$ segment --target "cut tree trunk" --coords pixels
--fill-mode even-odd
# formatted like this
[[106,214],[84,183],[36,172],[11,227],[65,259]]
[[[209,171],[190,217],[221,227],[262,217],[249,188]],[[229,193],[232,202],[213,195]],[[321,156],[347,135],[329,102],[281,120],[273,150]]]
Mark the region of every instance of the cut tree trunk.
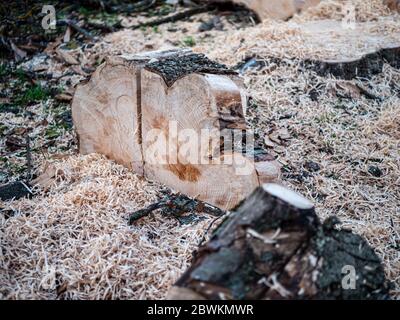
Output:
[[184,273],[171,290],[168,297],[172,299],[351,299],[383,299],[388,298],[389,285],[385,278],[381,263],[371,247],[359,236],[347,230],[338,230],[334,227],[338,222],[337,217],[329,218],[321,225],[311,202],[294,192],[276,184],[266,184],[258,189],[221,223],[207,244],[199,248],[190,268]]
[[[315,6],[322,0],[207,0],[206,2],[219,4],[222,3],[235,3],[233,4],[243,5],[257,14],[261,21],[262,20],[270,18],[271,19],[286,20],[290,18],[295,14],[301,12],[301,11],[313,6]],[[204,1],[202,0],[201,3],[204,3]]]
[[[300,59],[302,65],[315,71],[321,76],[332,75],[338,78],[350,80],[356,77],[369,77],[382,72],[385,62],[395,68],[400,68],[400,38],[397,33],[390,31],[393,21],[393,17],[386,17],[378,21],[358,22],[353,25],[354,29],[349,25],[343,25],[342,21],[328,20],[323,20],[291,24],[288,34],[288,38],[276,40],[276,47],[281,48],[283,40],[285,47],[293,38],[293,43],[299,43],[296,47],[289,46],[285,54],[285,59],[279,59],[280,53],[260,57],[256,53],[252,56],[250,51],[245,63],[241,65],[243,71],[248,65],[257,67],[264,66],[268,59],[277,64],[284,63],[287,58]],[[304,52],[298,51],[298,47],[308,48]],[[376,33],[381,30],[389,30],[384,33]]]
[[[88,83],[77,88],[73,101],[72,110],[74,123],[79,137],[80,152],[84,154],[95,152],[103,154],[130,168],[149,179],[160,182],[184,194],[195,197],[224,209],[231,209],[262,183],[277,179],[280,171],[277,162],[263,151],[241,150],[242,144],[242,133],[246,132],[245,113],[246,101],[241,82],[235,72],[200,55],[187,50],[172,50],[174,51],[154,52],[134,56],[110,58],[107,62],[98,68]],[[206,129],[209,135],[204,134]]]

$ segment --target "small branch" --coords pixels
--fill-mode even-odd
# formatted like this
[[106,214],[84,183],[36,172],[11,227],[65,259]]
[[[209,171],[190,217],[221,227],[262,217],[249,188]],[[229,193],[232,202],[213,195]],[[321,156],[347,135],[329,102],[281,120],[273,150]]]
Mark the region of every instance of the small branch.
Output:
[[368,90],[363,86],[360,84],[356,83],[357,88],[359,89],[361,94],[362,94],[368,99],[382,101],[382,98],[378,96],[375,95]]
[[189,212],[196,212],[198,213],[203,212],[215,216],[219,217],[224,215],[224,211],[216,207],[210,205],[198,200],[190,198],[184,195],[180,194],[173,195],[169,195],[165,196],[162,200],[152,204],[146,208],[139,210],[135,212],[130,215],[128,224],[131,225],[136,221],[150,214],[155,210],[162,209],[162,214],[167,215],[171,215],[178,219],[183,214]]
[[129,218],[129,223],[127,224],[131,225],[136,221],[148,215],[154,211],[161,208],[163,206],[163,202],[161,201],[158,202],[153,204],[144,209],[139,210],[131,214]]

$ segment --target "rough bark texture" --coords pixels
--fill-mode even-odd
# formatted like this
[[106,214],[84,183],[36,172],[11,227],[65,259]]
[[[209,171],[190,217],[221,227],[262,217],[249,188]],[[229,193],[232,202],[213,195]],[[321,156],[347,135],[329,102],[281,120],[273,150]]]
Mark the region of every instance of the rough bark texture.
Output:
[[330,74],[340,79],[350,80],[356,77],[371,77],[371,76],[382,72],[385,61],[395,68],[400,68],[400,46],[396,47],[390,48],[384,48],[376,52],[365,55],[357,59],[346,60],[340,61],[341,60],[331,61],[320,61],[316,60],[312,61],[305,61],[306,65],[310,65],[317,73],[324,76]]
[[[217,229],[208,243],[200,248],[191,266],[182,276],[171,291],[169,299],[184,299],[190,292],[192,297],[211,299],[387,299],[389,286],[385,279],[384,272],[379,259],[369,245],[359,236],[347,230],[336,230],[334,226],[337,222],[335,218],[330,218],[321,224],[311,204],[305,199],[282,187],[272,184],[268,184],[259,188],[232,213]],[[344,289],[342,285],[346,273],[342,273],[344,266],[353,266],[356,273],[355,289]]]
[[214,62],[210,60],[202,54],[185,54],[183,55],[176,55],[168,58],[147,63],[145,69],[158,74],[163,78],[169,88],[177,80],[192,73],[203,73],[224,75],[222,74],[233,75],[237,73],[224,65]]
[[[80,152],[84,154],[94,152],[101,153],[132,169],[149,179],[161,182],[182,193],[195,197],[224,209],[230,209],[253,191],[260,183],[273,181],[279,177],[279,166],[275,160],[265,154],[261,157],[254,157],[250,154],[232,147],[226,148],[228,142],[234,141],[234,135],[246,130],[245,116],[246,108],[246,99],[241,81],[236,74],[225,66],[208,60],[204,55],[193,53],[189,50],[174,50],[161,52],[152,52],[134,56],[109,58],[107,62],[98,68],[88,83],[77,88],[72,105],[73,120],[79,137]],[[196,143],[188,143],[185,136],[178,135],[188,129],[195,133],[197,138]],[[202,129],[208,129],[213,135],[205,140],[201,140]]]

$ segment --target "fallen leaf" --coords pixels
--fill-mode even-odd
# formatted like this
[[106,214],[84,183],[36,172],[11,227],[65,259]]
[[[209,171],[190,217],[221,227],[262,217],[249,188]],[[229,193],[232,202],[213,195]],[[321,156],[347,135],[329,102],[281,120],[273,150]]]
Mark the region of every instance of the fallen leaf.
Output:
[[57,49],[56,51],[59,57],[63,60],[68,64],[73,65],[77,65],[79,64],[78,60],[69,53],[64,50],[60,49]]
[[71,37],[71,30],[70,26],[68,26],[64,35],[63,40],[64,43],[68,43],[70,41]]
[[78,74],[87,77],[85,76],[89,76],[90,75],[81,69],[83,68],[79,65],[75,65],[71,66],[71,68],[74,72]]
[[12,136],[8,136],[5,141],[5,143],[9,150],[12,151],[12,152],[17,150],[26,146],[25,142],[21,140],[22,139]]
[[72,100],[73,96],[67,93],[61,93],[55,96],[55,98],[56,100],[68,102]]
[[336,89],[342,90],[343,91],[351,97],[351,98],[356,99],[360,98],[361,95],[360,90],[356,85],[349,81],[341,81],[336,84]]
[[277,144],[281,144],[281,141],[277,132],[276,130],[274,133],[273,131],[270,135],[269,133],[269,139],[273,142],[275,142]]
[[291,138],[291,136],[289,132],[286,128],[282,128],[277,131],[278,137],[282,140],[287,140]]
[[280,154],[281,154],[285,153],[286,149],[284,147],[280,146],[276,146],[275,148],[274,146],[274,151]]
[[26,57],[27,55],[27,53],[23,50],[19,48],[11,41],[10,40],[10,44],[12,49],[14,53],[15,59],[16,61],[20,61]]
[[48,163],[47,162],[43,171],[37,178],[32,181],[32,185],[37,186],[38,186],[44,190],[47,191],[54,182],[56,181],[57,177],[63,177],[65,173],[61,170],[56,168],[53,164]]

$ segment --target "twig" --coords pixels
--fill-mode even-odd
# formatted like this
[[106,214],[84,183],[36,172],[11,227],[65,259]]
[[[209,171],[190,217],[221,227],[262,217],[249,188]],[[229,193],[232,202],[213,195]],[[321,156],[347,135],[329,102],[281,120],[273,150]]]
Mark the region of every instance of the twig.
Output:
[[144,217],[148,215],[154,211],[161,208],[164,204],[163,205],[163,201],[159,201],[159,202],[152,204],[146,208],[144,209],[139,210],[131,214],[129,218],[129,225],[132,225],[135,221]]
[[382,101],[382,97],[377,96],[369,91],[365,87],[358,83],[356,83],[357,88],[359,89],[361,94],[363,94],[366,98],[374,100]]
[[176,14],[159,19],[147,22],[137,25],[133,26],[132,29],[137,29],[143,27],[148,27],[157,26],[166,23],[170,22],[174,22],[185,19],[191,16],[202,13],[207,12],[213,9],[215,7],[210,6],[206,5],[208,6],[204,6],[192,8],[181,12],[176,13]]
[[29,133],[27,133],[26,138],[26,151],[27,169],[27,177],[28,181],[30,180],[32,176],[31,177],[32,165],[31,151],[30,142],[30,138]]
[[211,215],[218,216],[223,216],[225,212],[218,208],[210,205],[198,200],[190,198],[184,195],[180,194],[173,195],[167,195],[161,200],[157,202],[152,204],[146,208],[137,211],[131,214],[129,218],[129,223],[130,225],[139,219],[144,217],[148,215],[154,211],[159,209],[163,209],[162,213],[166,215],[171,215],[178,219],[183,213],[190,212],[203,212]]
[[104,4],[104,9],[105,9],[109,12],[114,13],[123,11],[126,15],[127,12],[128,14],[132,13],[141,12],[149,9],[155,5],[156,4],[156,0],[143,0],[136,3],[135,4],[121,5],[112,6],[110,5]]

